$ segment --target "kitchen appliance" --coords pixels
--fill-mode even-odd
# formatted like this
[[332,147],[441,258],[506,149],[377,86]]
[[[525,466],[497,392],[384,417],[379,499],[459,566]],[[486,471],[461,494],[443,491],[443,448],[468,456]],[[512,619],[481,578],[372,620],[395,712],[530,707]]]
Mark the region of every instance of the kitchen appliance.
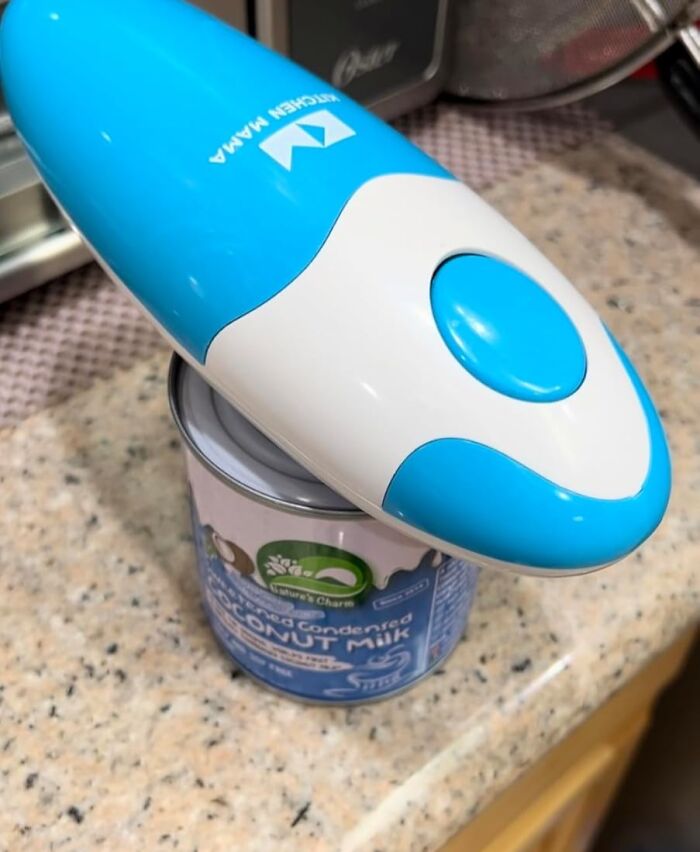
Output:
[[316,0],[258,0],[255,4],[255,35],[265,44],[286,55],[384,117],[392,117],[433,100],[443,88],[446,73],[448,0],[411,0],[410,5],[403,0],[336,0],[320,3]]
[[674,102],[700,133],[700,35],[692,23],[700,14],[700,3],[684,0],[600,0],[594,3],[583,0],[545,0],[536,4],[501,0],[482,2],[455,0],[455,39],[448,91],[484,106],[537,109],[570,102],[594,93],[626,77],[655,57],[661,77]]
[[[270,439],[356,506],[433,547],[480,563],[548,574],[588,571],[625,556],[650,534],[663,516],[670,490],[670,465],[661,423],[638,376],[591,307],[562,275],[499,214],[408,141],[347,97],[305,70],[179,0],[13,0],[0,31],[0,66],[14,122],[46,183],[114,280],[129,290],[179,353]],[[46,62],[33,63],[32,50],[39,50]]]

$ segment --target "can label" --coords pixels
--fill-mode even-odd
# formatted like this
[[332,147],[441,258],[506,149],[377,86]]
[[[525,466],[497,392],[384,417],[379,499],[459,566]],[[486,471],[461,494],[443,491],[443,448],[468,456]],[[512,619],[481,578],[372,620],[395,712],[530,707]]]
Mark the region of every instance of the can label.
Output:
[[[364,701],[387,696],[418,680],[453,649],[464,630],[475,589],[478,568],[427,548],[370,519],[338,521],[292,515],[249,500],[224,485],[191,457],[194,535],[204,603],[213,629],[228,652],[244,669],[270,686],[304,699],[329,703]],[[228,507],[222,499],[221,488],[228,494]]]

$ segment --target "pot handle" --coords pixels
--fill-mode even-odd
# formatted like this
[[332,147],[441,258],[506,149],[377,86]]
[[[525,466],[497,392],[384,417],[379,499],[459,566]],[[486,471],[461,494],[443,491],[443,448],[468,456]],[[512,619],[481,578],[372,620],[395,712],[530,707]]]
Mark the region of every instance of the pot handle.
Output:
[[674,106],[689,126],[700,136],[700,30],[697,26],[691,25],[679,31],[677,40],[656,58],[656,66],[661,84]]

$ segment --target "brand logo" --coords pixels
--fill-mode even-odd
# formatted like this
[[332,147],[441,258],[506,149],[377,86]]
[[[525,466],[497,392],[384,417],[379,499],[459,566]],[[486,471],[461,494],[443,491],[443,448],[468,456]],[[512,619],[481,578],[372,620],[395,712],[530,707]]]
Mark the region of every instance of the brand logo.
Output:
[[354,606],[357,600],[372,584],[372,573],[368,563],[353,554],[331,546],[305,541],[277,541],[264,545],[257,554],[257,565],[260,575],[270,590],[281,596],[293,598],[321,606],[338,608]]
[[390,64],[394,59],[400,46],[399,42],[393,40],[385,43],[372,46],[365,51],[358,48],[351,48],[340,55],[333,69],[332,78],[333,84],[339,88],[347,87],[356,79]]
[[325,149],[356,135],[355,131],[327,110],[323,109],[312,113],[289,124],[265,139],[258,147],[285,169],[291,172],[295,148],[316,148]]

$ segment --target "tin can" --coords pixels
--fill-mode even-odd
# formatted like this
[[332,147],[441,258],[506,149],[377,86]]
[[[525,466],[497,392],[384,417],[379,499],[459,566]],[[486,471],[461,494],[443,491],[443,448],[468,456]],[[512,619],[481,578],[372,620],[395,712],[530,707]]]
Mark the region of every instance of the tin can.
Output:
[[478,567],[433,550],[371,518],[314,477],[256,429],[176,355],[168,378],[171,408],[185,445],[197,563],[204,606],[214,633],[239,667],[263,684],[296,699],[328,704],[365,702],[387,697],[419,681],[450,654],[464,632],[478,577]]

